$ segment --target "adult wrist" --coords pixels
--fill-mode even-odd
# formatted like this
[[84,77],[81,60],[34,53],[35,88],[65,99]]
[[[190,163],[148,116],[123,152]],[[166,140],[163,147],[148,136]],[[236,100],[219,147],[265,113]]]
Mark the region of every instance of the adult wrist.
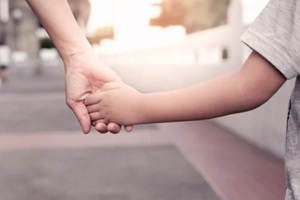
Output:
[[[66,64],[68,64],[74,60],[77,61],[83,59],[87,56],[90,56],[95,53],[94,52],[91,46],[76,46],[78,47],[74,47],[66,48],[66,51],[63,50],[59,52],[63,62]],[[63,49],[62,47],[61,49]]]
[[61,55],[62,60],[64,64],[65,70],[66,72],[72,68],[72,69],[77,68],[75,69],[80,69],[84,67],[83,65],[88,66],[88,64],[87,63],[93,60],[92,58],[96,56],[95,53],[92,48],[87,47],[85,48],[75,48],[69,51],[62,54]]

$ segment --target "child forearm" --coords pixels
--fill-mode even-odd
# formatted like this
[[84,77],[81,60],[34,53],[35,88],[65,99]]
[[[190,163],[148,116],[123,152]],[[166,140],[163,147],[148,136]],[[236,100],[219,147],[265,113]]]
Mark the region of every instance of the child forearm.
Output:
[[[250,102],[243,96],[240,88],[231,81],[231,78],[235,75],[231,75],[213,80],[187,88],[180,90],[170,92],[147,94],[144,95],[142,102],[142,109],[143,116],[141,123],[165,122],[199,120],[212,118],[249,110],[256,107],[257,102]],[[225,81],[226,85],[222,85]]]
[[73,55],[87,50],[91,50],[91,47],[78,25],[71,11],[67,0],[26,0],[29,5],[32,9],[46,30],[53,41],[59,52],[63,60],[67,60]]
[[162,93],[146,94],[141,98],[141,106],[140,106],[142,115],[140,123],[165,122],[195,120],[199,120],[213,118],[235,113],[247,111],[255,108],[261,105],[269,99],[283,84],[286,80],[282,74],[278,71],[269,63],[257,53],[253,53],[240,71],[235,73],[216,78],[187,88],[175,91]]

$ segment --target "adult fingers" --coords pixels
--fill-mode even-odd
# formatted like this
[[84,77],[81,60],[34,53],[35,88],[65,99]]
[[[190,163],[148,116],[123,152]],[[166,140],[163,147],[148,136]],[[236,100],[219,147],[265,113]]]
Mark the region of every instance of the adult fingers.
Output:
[[114,82],[111,82],[104,84],[100,89],[99,91],[103,91],[102,92],[116,89],[120,88],[121,83]]
[[82,131],[86,134],[88,134],[90,132],[91,126],[91,122],[90,117],[88,113],[88,111],[86,107],[83,102],[76,102],[72,100],[67,100],[67,103],[68,105],[75,115],[81,126],[82,127]]

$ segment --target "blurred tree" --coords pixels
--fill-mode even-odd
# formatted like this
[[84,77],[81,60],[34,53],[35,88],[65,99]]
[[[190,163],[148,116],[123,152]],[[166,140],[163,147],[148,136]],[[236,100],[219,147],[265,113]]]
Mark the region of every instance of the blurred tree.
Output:
[[45,38],[40,38],[40,48],[44,49],[48,49],[55,48],[55,46],[51,39],[48,37],[43,37]]
[[230,0],[164,0],[161,5],[162,11],[161,15],[157,18],[151,20],[151,25],[156,25],[164,27],[174,25],[181,25],[185,27],[188,33],[193,33],[191,32],[199,31],[217,26],[226,23],[227,11],[228,5],[229,7]]

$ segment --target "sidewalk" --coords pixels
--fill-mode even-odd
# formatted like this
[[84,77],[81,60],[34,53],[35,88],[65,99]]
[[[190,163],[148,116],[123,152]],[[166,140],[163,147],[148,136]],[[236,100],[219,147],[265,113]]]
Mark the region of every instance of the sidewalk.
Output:
[[27,78],[11,80],[10,84],[0,89],[0,162],[0,200],[46,200],[50,199],[67,200],[97,200],[201,200],[284,200],[284,176],[283,161],[263,151],[252,146],[210,121],[159,124],[136,126],[132,134],[123,132],[117,135],[108,134],[104,135],[92,131],[89,135],[82,134],[75,118],[64,102],[63,77],[45,76],[41,78]]
[[223,200],[284,200],[285,184],[284,164],[282,160],[270,154],[247,143],[221,127],[210,121],[203,121],[201,122],[191,122],[177,123],[172,125],[168,125],[164,128],[164,132],[169,136],[177,147],[183,154],[206,179],[215,190],[221,195]]
[[[179,200],[183,199],[194,200],[198,199],[217,200],[217,196],[223,200],[280,200],[284,199],[284,170],[282,161],[244,142],[209,122],[192,122],[139,127],[132,133],[128,134],[123,132],[118,135],[102,135],[94,132],[87,136],[78,131],[57,131],[53,132],[8,134],[2,133],[0,137],[0,152],[2,164],[0,176],[2,181],[2,190],[0,194],[6,194],[28,178],[34,182],[40,179],[47,182],[38,187],[29,182],[23,185],[25,191],[11,194],[28,195],[28,199],[35,199],[35,194],[27,193],[28,187],[42,193],[46,189],[52,194],[40,194],[43,199],[50,199],[54,192],[61,197],[55,199],[70,199],[65,196],[71,195],[74,183],[78,190],[85,194],[92,188],[94,195],[101,194],[113,195],[109,199],[115,199],[115,195],[121,195],[119,199],[137,199],[150,200],[154,199]],[[60,183],[65,185],[63,192],[57,187],[50,188]],[[93,198],[86,198],[77,193],[78,197],[72,199],[95,199]],[[11,185],[6,185],[7,181],[11,181]],[[123,188],[121,193],[118,188]],[[65,177],[64,181],[59,177]]]

